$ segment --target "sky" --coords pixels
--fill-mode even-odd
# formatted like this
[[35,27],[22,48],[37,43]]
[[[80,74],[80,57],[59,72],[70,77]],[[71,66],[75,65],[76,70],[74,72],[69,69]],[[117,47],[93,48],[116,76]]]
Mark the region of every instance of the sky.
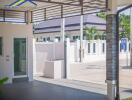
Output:
[[[128,9],[122,12],[123,13],[127,15],[130,15],[130,9]],[[119,7],[121,8],[117,8],[120,9],[124,7]]]

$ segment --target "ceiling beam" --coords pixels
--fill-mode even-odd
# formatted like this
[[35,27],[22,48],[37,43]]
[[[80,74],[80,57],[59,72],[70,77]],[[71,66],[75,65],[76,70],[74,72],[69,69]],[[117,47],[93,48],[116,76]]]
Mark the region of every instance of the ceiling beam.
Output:
[[[82,5],[80,3],[82,2],[78,2],[78,4],[68,3],[62,2],[58,2],[50,0],[47,1],[43,0],[32,0],[37,2],[41,2],[45,3],[43,2],[48,3],[57,4],[61,5],[65,5],[74,6],[81,7]],[[83,5],[84,8],[85,7],[94,8],[94,7],[86,5]],[[100,9],[100,7],[95,7],[98,8]],[[74,0],[70,0],[72,1]],[[81,1],[83,0],[79,0]],[[76,0],[75,2],[77,2]]]

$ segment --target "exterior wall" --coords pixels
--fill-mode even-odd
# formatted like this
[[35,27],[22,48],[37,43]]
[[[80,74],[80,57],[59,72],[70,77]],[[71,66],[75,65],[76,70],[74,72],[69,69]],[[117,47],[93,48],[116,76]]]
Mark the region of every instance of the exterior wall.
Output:
[[55,37],[60,37],[60,33],[58,32],[54,33],[46,33],[38,34],[34,34],[34,36],[37,40],[38,37],[38,41],[41,42],[43,41],[43,38],[47,38],[50,37],[50,40],[53,41]]
[[9,79],[8,83],[12,83],[12,79],[14,76],[14,56],[13,52],[14,54],[13,47],[13,41],[14,37],[19,38],[27,38],[27,54],[28,58],[27,56],[28,64],[27,62],[28,70],[27,68],[28,72],[28,76],[30,81],[34,80],[33,79],[33,74],[32,76],[33,70],[33,44],[32,40],[33,38],[32,34],[33,30],[32,29],[32,25],[30,24],[26,25],[22,24],[16,24],[4,23],[0,23],[0,35],[3,39],[3,54],[4,55],[0,56],[0,77],[8,77]]
[[[60,37],[61,39],[61,33],[59,32],[55,32],[53,33],[46,33],[36,34],[38,33],[34,34],[34,36],[37,40],[38,39],[39,42],[43,42],[43,38],[47,38],[50,37],[50,40],[53,41],[54,41],[55,37]],[[69,39],[70,38],[71,41],[74,41],[73,36],[77,36],[80,37],[80,31],[78,30],[74,31],[66,31],[66,35]],[[103,33],[105,31],[98,31]],[[85,37],[84,36],[84,38],[85,38]],[[79,38],[78,37],[78,39],[79,39]]]
[[[53,43],[47,43],[37,42],[35,45],[35,53],[36,57],[35,58],[37,59],[34,59],[34,62],[36,62],[34,71],[34,75],[45,76],[47,77],[52,76],[53,78],[54,67],[52,66],[58,67],[57,70],[58,68],[62,68],[62,72],[63,70],[63,69],[64,63],[63,65],[64,57],[64,43],[62,42],[57,43],[51,42]],[[57,66],[56,65],[57,63]],[[59,73],[59,70],[58,71]],[[51,73],[53,74],[50,74]]]

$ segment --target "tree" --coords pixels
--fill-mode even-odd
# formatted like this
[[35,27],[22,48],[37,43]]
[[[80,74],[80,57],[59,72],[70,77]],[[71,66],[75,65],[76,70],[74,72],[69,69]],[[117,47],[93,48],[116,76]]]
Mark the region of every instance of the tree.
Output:
[[[120,14],[119,19],[120,31],[119,35],[120,39],[125,37],[126,38],[130,39],[130,15]],[[100,12],[95,15],[106,20],[106,13],[104,12]]]
[[120,23],[121,32],[120,33],[120,38],[126,37],[126,38],[130,39],[130,16],[129,15],[121,14],[120,17],[119,21]]
[[84,32],[86,36],[87,40],[94,40],[94,39],[96,35],[99,39],[99,35],[97,30],[96,27],[90,27],[92,28],[86,27],[84,30]]
[[100,12],[95,15],[106,20],[106,13],[104,12]]

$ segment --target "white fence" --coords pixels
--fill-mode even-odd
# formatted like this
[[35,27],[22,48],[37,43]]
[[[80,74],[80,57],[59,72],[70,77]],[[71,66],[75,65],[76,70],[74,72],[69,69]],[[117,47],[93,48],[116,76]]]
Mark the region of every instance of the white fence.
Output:
[[[106,54],[106,40],[94,40],[88,41],[84,40],[83,43],[83,48],[85,53],[92,55],[97,55]],[[122,49],[121,46],[121,41],[119,41],[119,52],[121,53],[130,52],[130,41],[127,41],[126,50]],[[79,44],[79,39],[78,42]]]
[[[100,59],[100,57],[104,56],[105,58],[106,54],[106,41],[104,40],[93,40],[89,41],[83,40],[82,45],[82,49],[84,60],[85,62],[85,60],[87,61],[88,59],[93,60],[91,59],[89,58],[93,58],[93,59],[94,61],[95,59],[94,60],[95,57],[99,57],[97,58]],[[79,61],[80,51],[79,53],[80,49],[80,41],[78,40],[75,42],[71,42],[70,45],[70,49],[71,55],[70,53],[71,62],[77,62]],[[127,41],[126,47],[125,51],[121,46],[121,40],[119,43],[119,53],[122,54],[129,53],[130,51],[130,41]]]
[[[65,69],[64,68],[64,43],[62,42],[47,42],[43,43],[41,42],[37,42],[35,45],[35,56],[36,66],[35,73],[43,76],[52,77],[64,77],[64,73],[63,73]],[[106,59],[106,41],[104,40],[98,40],[88,41],[84,40],[82,44],[83,45],[82,47],[84,56],[83,57],[84,62],[89,62],[97,60]],[[67,44],[68,49],[68,59],[70,63],[79,62],[80,50],[80,41],[78,40],[75,42],[71,42]],[[119,44],[119,50],[120,54],[130,53],[130,42],[128,41],[127,43],[126,50],[121,50],[121,46]],[[62,75],[60,76],[56,74],[58,73],[62,73]],[[53,75],[52,74],[52,73],[57,73]],[[121,44],[121,41],[118,43]],[[59,70],[54,70],[57,69]]]

